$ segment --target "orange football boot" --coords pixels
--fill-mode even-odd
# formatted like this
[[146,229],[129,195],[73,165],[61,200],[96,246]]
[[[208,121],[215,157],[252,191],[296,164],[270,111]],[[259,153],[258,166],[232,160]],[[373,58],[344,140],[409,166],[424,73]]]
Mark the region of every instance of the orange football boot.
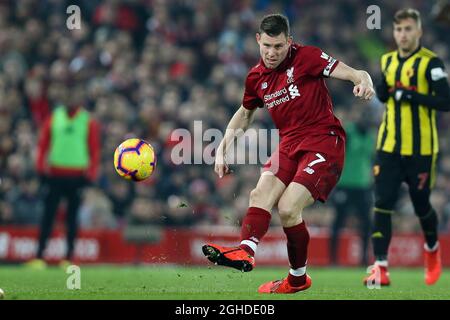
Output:
[[433,251],[429,251],[425,250],[424,252],[425,264],[425,283],[428,285],[432,285],[436,283],[439,279],[442,271],[440,246],[437,249]]
[[259,287],[258,292],[261,293],[265,293],[286,294],[290,294],[305,290],[311,287],[312,283],[311,279],[308,274],[307,276],[306,274],[306,281],[304,285],[297,287],[291,286],[286,277],[282,280],[278,280],[272,281],[265,283]]
[[205,256],[212,262],[216,264],[231,267],[240,270],[244,272],[248,272],[252,270],[255,265],[255,261],[253,257],[248,253],[244,250],[238,247],[222,247],[211,243],[203,246],[202,250]]

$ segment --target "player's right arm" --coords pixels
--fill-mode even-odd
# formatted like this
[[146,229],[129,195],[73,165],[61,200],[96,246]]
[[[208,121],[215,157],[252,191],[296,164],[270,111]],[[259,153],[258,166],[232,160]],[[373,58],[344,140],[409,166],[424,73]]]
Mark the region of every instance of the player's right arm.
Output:
[[366,100],[370,100],[374,96],[375,92],[372,80],[369,74],[363,70],[357,70],[330,56],[317,47],[311,46],[304,46],[304,61],[308,62],[305,67],[307,74],[317,77],[328,77],[353,82],[354,86],[353,92],[355,96]]
[[241,106],[236,112],[231,119],[226,129],[225,135],[220,144],[218,148],[216,153],[215,166],[215,171],[219,176],[221,178],[229,172],[229,168],[226,163],[226,153],[228,149],[233,143],[234,139],[238,137],[244,133],[253,121],[253,116],[256,109],[248,109],[243,106]]
[[340,62],[335,68],[330,75],[330,77],[353,82],[354,86],[353,92],[355,96],[365,100],[369,100],[375,95],[375,91],[373,87],[373,83],[371,77],[366,71],[362,70],[357,70],[349,66],[342,62]]

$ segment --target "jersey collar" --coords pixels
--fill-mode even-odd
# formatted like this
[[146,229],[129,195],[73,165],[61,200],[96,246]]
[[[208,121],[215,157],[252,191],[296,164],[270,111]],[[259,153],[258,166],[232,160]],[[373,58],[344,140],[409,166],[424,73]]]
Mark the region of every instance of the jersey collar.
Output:
[[422,46],[423,45],[419,44],[418,48],[411,53],[411,54],[407,56],[402,58],[402,56],[401,58],[398,50],[397,51],[397,57],[400,62],[403,62],[407,60],[421,50]]

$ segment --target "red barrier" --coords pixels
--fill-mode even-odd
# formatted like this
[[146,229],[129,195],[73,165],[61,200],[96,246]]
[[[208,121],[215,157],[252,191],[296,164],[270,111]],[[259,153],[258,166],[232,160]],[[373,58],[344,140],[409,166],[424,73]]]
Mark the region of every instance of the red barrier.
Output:
[[[154,243],[136,243],[125,240],[122,231],[116,230],[81,231],[77,240],[75,250],[75,260],[79,263],[168,263],[192,265],[203,265],[207,263],[201,251],[201,246],[208,241],[227,246],[237,245],[239,232],[236,228],[210,227],[206,229],[163,229],[161,233],[161,239]],[[34,228],[0,227],[0,262],[22,262],[33,258],[36,251],[38,230]],[[389,255],[390,264],[397,266],[423,266],[423,241],[421,235],[411,235],[405,234],[393,237]],[[288,264],[284,233],[279,230],[271,229],[262,242],[258,249],[256,257],[258,265],[286,266]],[[309,265],[323,266],[329,264],[328,249],[328,232],[310,229],[311,237],[308,261]],[[358,265],[361,253],[359,238],[353,233],[344,233],[341,238],[339,253],[339,260],[341,265],[351,266]],[[50,262],[55,262],[64,258],[65,248],[64,230],[56,230],[53,234],[44,257]],[[446,235],[439,238],[443,249],[443,262],[444,266],[450,266],[450,236]]]

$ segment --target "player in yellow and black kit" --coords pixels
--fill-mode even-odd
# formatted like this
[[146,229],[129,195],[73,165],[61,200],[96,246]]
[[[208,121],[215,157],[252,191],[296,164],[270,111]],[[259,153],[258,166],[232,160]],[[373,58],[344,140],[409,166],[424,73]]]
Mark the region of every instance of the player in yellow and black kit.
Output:
[[403,182],[407,183],[415,212],[419,219],[425,238],[425,284],[432,285],[439,279],[441,272],[441,261],[437,230],[438,222],[437,216],[429,200],[435,177],[436,160],[439,148],[436,116],[439,111],[450,111],[450,92],[444,65],[435,53],[421,46],[420,39],[422,34],[420,13],[413,9],[402,9],[395,14],[393,32],[398,50],[384,54],[381,59],[382,82],[377,88],[378,98],[387,105],[377,138],[377,159],[374,167],[375,187],[374,228],[372,235],[373,248],[376,260],[371,275],[364,279],[365,283],[378,281],[381,285],[390,285],[387,254],[391,238],[391,219],[398,196],[400,187]]

